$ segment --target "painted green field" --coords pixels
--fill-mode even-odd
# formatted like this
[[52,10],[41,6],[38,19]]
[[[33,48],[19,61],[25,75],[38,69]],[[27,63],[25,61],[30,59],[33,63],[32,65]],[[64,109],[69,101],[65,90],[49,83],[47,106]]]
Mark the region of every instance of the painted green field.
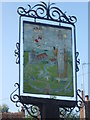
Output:
[[73,88],[73,81],[72,72],[72,68],[70,63],[68,63],[68,77],[66,81],[65,79],[65,81],[61,79],[60,82],[58,82],[57,77],[57,64],[53,65],[51,65],[47,63],[39,62],[38,64],[36,63],[32,64],[28,62],[28,55],[29,54],[25,53],[25,57],[24,60],[25,58],[24,67],[24,93],[39,94],[45,94],[61,96],[72,96],[74,95]]

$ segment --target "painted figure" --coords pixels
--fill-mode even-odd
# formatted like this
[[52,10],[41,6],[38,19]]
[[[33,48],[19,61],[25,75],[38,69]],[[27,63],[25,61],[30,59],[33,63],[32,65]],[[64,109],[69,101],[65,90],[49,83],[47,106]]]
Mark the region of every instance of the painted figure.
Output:
[[66,49],[65,48],[63,49],[59,49],[55,47],[53,47],[53,53],[56,57],[57,61],[57,78],[58,82],[63,79],[67,77],[67,65],[68,57],[66,53]]

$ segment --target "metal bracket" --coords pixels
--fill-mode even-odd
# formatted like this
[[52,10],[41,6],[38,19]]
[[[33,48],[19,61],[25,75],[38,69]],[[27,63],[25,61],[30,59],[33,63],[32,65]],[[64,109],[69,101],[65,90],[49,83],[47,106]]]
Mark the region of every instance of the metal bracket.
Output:
[[28,5],[28,9],[26,9],[23,7],[19,7],[17,10],[17,11],[20,16],[29,17],[37,19],[41,19],[45,20],[56,21],[57,22],[70,24],[75,25],[73,24],[77,22],[77,18],[74,16],[67,16],[65,13],[67,12],[62,12],[59,8],[54,6],[56,4],[54,3],[50,3],[52,4],[48,3],[48,5],[44,2],[39,2],[41,3],[34,5],[36,6],[30,7],[32,6]]
[[16,64],[20,64],[20,43],[18,41],[16,44],[16,50],[14,51],[16,58]]
[[[20,98],[19,93],[20,85],[17,83],[16,82],[14,86],[17,87],[11,94],[10,97],[11,101],[16,104],[16,107],[20,107],[21,103],[23,106],[27,111],[29,115],[37,119],[38,120],[39,118],[37,117],[41,115],[40,114],[39,107],[33,105],[27,104],[22,103]],[[17,93],[16,94],[16,92],[17,92]]]
[[78,110],[75,111],[78,112],[79,112],[81,108],[83,108],[85,106],[85,102],[80,94],[82,92],[79,88],[77,91],[78,101],[77,102],[77,106]]
[[62,107],[64,108],[60,108],[60,118],[69,118],[69,117],[71,113],[74,109],[74,107],[70,108],[66,108]]
[[80,52],[76,52],[76,72],[80,71],[79,70],[78,64],[79,66],[80,64],[80,59],[78,59],[79,53]]
[[[19,107],[21,106],[17,104],[20,103],[20,97],[18,93],[20,92],[18,92],[20,87],[21,86],[17,83],[16,83],[13,85],[17,88],[11,93],[10,97],[11,101],[15,103],[17,107]],[[16,91],[17,93],[15,93]]]
[[[15,103],[17,107],[20,107],[20,104],[24,105],[23,106],[27,111],[29,115],[37,119],[38,120],[40,119],[38,118],[42,115],[40,115],[41,112],[39,106],[32,105],[30,104],[26,104],[22,102],[21,101],[20,96],[18,95],[18,91],[20,88],[19,89],[19,84],[17,83],[16,82],[14,86],[17,87],[11,94],[10,97],[11,101]],[[75,108],[75,107],[68,108],[64,107],[60,107],[59,111],[60,109],[60,118],[69,118],[70,115]],[[85,102],[79,93],[82,91],[79,89],[77,91],[77,95],[79,100],[77,102],[76,107],[78,110],[75,111],[78,112],[80,111],[80,107],[81,108],[85,106]],[[17,93],[15,93],[16,91]]]

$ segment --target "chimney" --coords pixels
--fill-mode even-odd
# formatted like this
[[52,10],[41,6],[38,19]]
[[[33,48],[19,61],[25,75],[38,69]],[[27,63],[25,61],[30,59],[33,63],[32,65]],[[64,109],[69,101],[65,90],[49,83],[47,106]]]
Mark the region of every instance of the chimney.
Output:
[[21,107],[21,112],[25,112],[25,111],[22,105]]
[[89,96],[87,94],[85,97],[85,101],[89,101]]

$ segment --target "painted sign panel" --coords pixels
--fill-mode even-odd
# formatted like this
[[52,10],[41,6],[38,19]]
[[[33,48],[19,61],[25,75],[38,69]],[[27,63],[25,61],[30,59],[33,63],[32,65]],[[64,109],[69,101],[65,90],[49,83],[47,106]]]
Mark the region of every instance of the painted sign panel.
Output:
[[51,95],[62,96],[68,96],[72,97],[74,96],[73,83],[73,62],[72,55],[73,57],[72,46],[72,29],[69,27],[60,27],[42,24],[37,24],[29,22],[24,21],[23,24],[23,52],[24,56],[23,61],[24,61],[23,74],[23,91],[24,93],[37,94]]

